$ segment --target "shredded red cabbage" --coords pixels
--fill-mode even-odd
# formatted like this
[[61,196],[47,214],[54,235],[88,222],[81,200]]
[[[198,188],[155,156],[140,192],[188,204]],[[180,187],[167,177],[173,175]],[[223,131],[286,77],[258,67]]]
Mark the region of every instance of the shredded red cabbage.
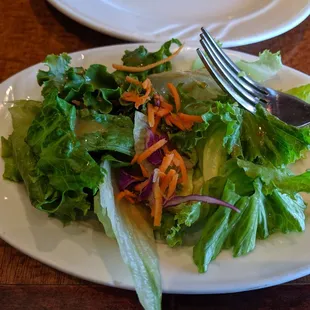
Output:
[[234,206],[224,201],[209,196],[201,195],[189,195],[187,196],[175,196],[165,202],[163,207],[165,208],[175,206],[180,204],[183,203],[191,201],[198,201],[207,203],[212,204],[224,206],[229,208],[237,212],[240,212],[240,210]]
[[119,189],[120,191],[124,191],[126,189],[131,185],[138,182],[135,176],[132,175],[125,171],[124,169],[120,169],[119,179],[118,186],[119,184]]
[[152,183],[153,176],[151,176],[148,183],[142,190],[139,195],[139,200],[148,200],[150,196],[152,193],[153,181]]

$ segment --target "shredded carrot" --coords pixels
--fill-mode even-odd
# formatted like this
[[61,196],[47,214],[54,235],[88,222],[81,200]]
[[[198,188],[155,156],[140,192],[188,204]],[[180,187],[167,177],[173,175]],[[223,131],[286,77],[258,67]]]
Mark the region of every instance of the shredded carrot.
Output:
[[142,84],[143,89],[147,90],[148,89],[152,90],[151,89],[151,85],[152,86],[151,82],[149,78],[147,78],[147,80],[146,78]]
[[192,115],[180,113],[178,113],[178,114],[180,118],[181,119],[185,121],[191,122],[195,122],[199,123],[203,122],[203,120],[201,116],[196,115]]
[[137,67],[121,65],[116,64],[112,64],[112,67],[117,70],[128,72],[141,72],[152,69],[164,63],[168,62],[173,58],[179,54],[183,47],[183,45],[179,47],[173,54],[166,58],[152,64],[147,65],[145,66]]
[[118,202],[126,196],[126,193],[123,191],[121,191],[121,193],[120,191],[116,197],[116,199]]
[[125,190],[121,192],[116,196],[116,200],[119,201],[124,198],[135,198],[136,196],[136,195],[128,190]]
[[162,197],[160,188],[159,183],[159,179],[154,183],[153,187],[154,197],[154,226],[160,226],[161,222],[162,214]]
[[143,176],[148,178],[150,176],[148,171],[147,170],[143,165],[141,162],[140,165],[141,171]]
[[168,117],[170,122],[181,130],[184,131],[185,129],[185,128],[182,122],[178,117],[177,115],[173,114],[169,115],[165,118],[167,119]]
[[187,183],[188,178],[187,174],[187,170],[183,159],[181,155],[175,150],[173,150],[173,152],[176,158],[179,160],[180,164],[180,168],[182,176],[182,183],[185,184]]
[[176,190],[177,183],[178,179],[178,174],[175,174],[172,178],[171,183],[170,181],[167,195],[168,200],[170,198],[171,198]]
[[166,139],[162,139],[160,140],[151,146],[139,155],[138,162],[140,164],[147,158],[160,148],[167,143],[167,141]]
[[128,190],[124,190],[124,191],[127,197],[128,196],[134,198],[136,197],[136,195]]
[[180,163],[179,159],[178,159],[174,156],[173,160],[173,164],[177,167],[181,166],[180,165]]
[[159,168],[160,171],[162,172],[166,172],[166,171],[171,164],[172,161],[174,157],[174,154],[173,153],[165,155],[161,164]]
[[134,204],[135,203],[134,199],[128,196],[123,197],[131,203]]
[[[121,98],[126,101],[134,102],[135,104],[135,108],[137,109],[148,100],[150,99],[149,96],[152,90],[152,85],[150,79],[147,79],[142,83],[138,81],[140,84],[137,85],[142,85],[143,89],[146,91],[144,95],[140,96],[135,91],[125,92],[122,94]],[[137,83],[136,80],[130,77],[125,78],[130,81],[135,81],[132,83]]]
[[129,76],[126,76],[125,80],[129,83],[137,85],[142,85],[142,84],[139,80]]
[[170,169],[166,176],[162,180],[160,187],[162,193],[165,193],[166,189],[168,188],[169,184],[173,177],[176,173],[177,172],[173,169]]
[[147,185],[150,181],[149,179],[146,180],[138,184],[134,187],[135,190],[139,192],[143,190]]
[[154,133],[156,132],[161,118],[157,116],[155,116],[154,126],[153,126],[151,130],[152,130],[153,134]]
[[179,94],[176,88],[172,83],[168,83],[167,86],[172,96],[173,96],[176,108],[177,113],[180,110],[181,106],[181,102]]
[[163,149],[165,154],[170,154],[170,152],[166,144],[165,146],[164,144]]
[[165,101],[164,99],[162,102],[161,100],[161,107],[169,110],[170,111],[174,110],[173,109],[173,106]]
[[170,114],[165,117],[165,121],[168,126],[173,126],[171,120],[171,115]]
[[189,121],[185,121],[181,120],[181,121],[183,125],[186,130],[189,130],[193,127],[194,123],[194,122]]
[[131,161],[131,165],[132,165],[137,162],[137,160],[139,156],[139,154],[135,154],[132,160]]
[[154,127],[155,121],[155,111],[153,105],[152,106],[149,102],[147,106],[148,121],[149,125],[151,128]]
[[160,108],[156,113],[157,116],[162,117],[163,117],[167,115],[172,111],[166,108]]

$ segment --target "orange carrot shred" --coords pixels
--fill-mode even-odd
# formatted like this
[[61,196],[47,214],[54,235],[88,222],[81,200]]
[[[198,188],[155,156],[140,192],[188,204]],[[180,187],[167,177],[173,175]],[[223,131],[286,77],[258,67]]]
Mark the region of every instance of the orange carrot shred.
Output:
[[194,122],[200,123],[204,121],[203,120],[201,116],[195,115],[184,114],[182,113],[178,113],[178,114],[180,118],[181,119],[185,121]]
[[173,106],[165,101],[163,98],[161,102],[161,107],[170,110],[168,111],[172,111],[173,110]]
[[154,133],[156,132],[161,118],[157,116],[155,116],[154,126],[153,126],[151,130],[152,130],[153,134]]
[[161,164],[159,168],[160,171],[162,172],[166,172],[166,171],[171,164],[172,161],[174,157],[174,154],[173,153],[165,155]]
[[124,191],[126,195],[126,196],[134,198],[137,196],[135,194],[128,190],[124,190]]
[[169,61],[173,58],[179,54],[183,47],[183,45],[179,47],[173,54],[166,58],[152,64],[151,64],[144,66],[137,67],[129,66],[122,65],[112,64],[112,67],[117,70],[128,72],[141,72],[152,69],[160,65]]
[[[182,122],[178,117],[177,115],[173,114],[171,114],[169,119],[171,123],[183,131],[185,130],[185,128]],[[170,115],[166,116],[169,117],[169,116]]]
[[121,191],[121,193],[120,191],[116,197],[116,199],[118,202],[126,196],[126,193],[123,191]]
[[176,88],[172,83],[168,83],[167,86],[171,94],[174,99],[175,104],[176,108],[177,113],[180,110],[181,106],[181,102],[179,94]]
[[143,176],[148,178],[150,176],[149,173],[143,165],[141,162],[140,165],[141,171]]
[[154,197],[154,226],[160,226],[161,222],[162,214],[162,198],[161,191],[159,185],[159,179],[154,183],[153,187]]
[[171,112],[169,109],[165,108],[160,108],[156,113],[157,116],[162,117],[166,116],[167,115]]
[[163,179],[161,183],[160,188],[162,193],[165,193],[166,189],[168,188],[169,184],[173,177],[176,173],[177,172],[173,169],[170,169],[166,176]]
[[165,154],[170,154],[170,152],[166,144],[165,146],[164,144],[163,149]]
[[167,143],[167,141],[166,139],[162,139],[160,140],[151,146],[139,155],[139,156],[138,160],[137,160],[139,164],[141,164],[143,160],[144,160],[154,153],[156,151],[161,148],[161,147]]
[[129,76],[125,76],[127,77],[125,78],[127,82],[133,84],[138,85],[142,85],[142,84],[139,80]]
[[147,185],[150,181],[149,179],[146,180],[138,184],[134,187],[135,190],[139,192],[143,190]]
[[155,121],[155,113],[153,105],[152,106],[149,102],[147,106],[148,121],[149,125],[151,128],[154,127]]
[[132,160],[131,159],[131,164],[132,166],[135,162],[136,163],[137,160],[139,156],[139,154],[135,154]]
[[175,156],[173,159],[173,164],[177,167],[181,166],[180,165],[180,163],[179,158],[178,160]]
[[168,126],[173,126],[171,120],[171,115],[170,114],[165,117],[165,122],[166,122]]
[[187,170],[183,159],[181,155],[175,150],[173,150],[173,152],[176,158],[179,160],[180,164],[180,168],[182,176],[182,183],[185,184],[187,183],[188,176],[187,175]]
[[131,203],[134,204],[135,203],[134,199],[128,196],[123,197]]
[[172,178],[171,183],[170,181],[169,186],[167,196],[168,199],[172,197],[176,190],[177,183],[178,179],[178,174],[174,174],[174,176]]

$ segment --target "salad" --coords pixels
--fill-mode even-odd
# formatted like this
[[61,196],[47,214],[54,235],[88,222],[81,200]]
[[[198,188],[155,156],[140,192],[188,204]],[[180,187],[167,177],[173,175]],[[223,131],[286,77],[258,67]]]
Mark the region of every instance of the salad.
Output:
[[[130,270],[140,302],[145,309],[160,309],[162,292],[158,257],[156,251],[156,242],[164,242],[171,247],[186,245],[193,247],[193,261],[200,273],[205,273],[210,263],[225,249],[231,250],[234,257],[245,255],[254,250],[257,239],[265,239],[274,233],[301,232],[305,230],[305,204],[299,192],[310,192],[310,170],[295,176],[288,166],[305,156],[310,147],[310,127],[296,128],[284,123],[259,106],[255,115],[246,111],[221,90],[207,72],[198,58],[194,61],[192,71],[173,71],[171,60],[179,54],[183,46],[176,38],[164,43],[158,51],[150,52],[143,45],[132,51],[125,51],[121,64],[113,64],[114,72],[109,72],[103,64],[93,64],[89,68],[73,67],[67,54],[48,55],[45,60],[47,71],[39,70],[37,80],[42,89],[42,102],[27,100],[15,101],[10,110],[14,132],[7,138],[1,137],[2,157],[5,162],[4,179],[16,182],[23,182],[33,206],[68,225],[71,221],[83,221],[95,216],[102,225],[107,236],[116,239],[124,262]],[[262,83],[276,74],[282,66],[280,53],[264,51],[255,62],[238,61],[237,65],[247,74]],[[287,91],[310,103],[310,84]],[[172,54],[171,45],[179,46]]]

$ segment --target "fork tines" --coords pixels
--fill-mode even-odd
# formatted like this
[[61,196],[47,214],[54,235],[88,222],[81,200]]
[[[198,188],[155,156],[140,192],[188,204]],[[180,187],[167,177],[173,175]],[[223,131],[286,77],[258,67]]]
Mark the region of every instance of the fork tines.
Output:
[[207,56],[204,55],[198,47],[197,52],[201,60],[212,76],[219,84],[223,90],[227,92],[239,103],[245,108],[251,112],[255,112],[255,105],[264,102],[264,98],[268,92],[265,91],[264,88],[243,74],[242,72],[224,52],[219,46],[208,32],[202,27],[201,39],[200,42]]

